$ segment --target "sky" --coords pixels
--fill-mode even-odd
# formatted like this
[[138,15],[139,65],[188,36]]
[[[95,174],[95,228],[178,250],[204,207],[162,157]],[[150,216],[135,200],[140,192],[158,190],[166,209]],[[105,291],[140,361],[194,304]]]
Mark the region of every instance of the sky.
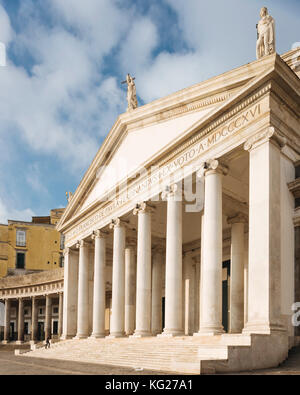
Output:
[[300,0],[134,0],[0,0],[0,42],[6,46],[6,67],[0,67],[0,223],[7,223],[8,219],[31,221],[31,216],[49,215],[50,208],[64,207],[67,203],[65,191],[74,192],[95,155],[119,114],[125,112],[127,107],[126,86],[121,84],[127,73],[135,75],[139,106],[234,68],[255,60],[256,27],[261,6],[266,6],[276,21],[276,44],[278,53],[283,53],[291,49],[293,44],[300,41]]

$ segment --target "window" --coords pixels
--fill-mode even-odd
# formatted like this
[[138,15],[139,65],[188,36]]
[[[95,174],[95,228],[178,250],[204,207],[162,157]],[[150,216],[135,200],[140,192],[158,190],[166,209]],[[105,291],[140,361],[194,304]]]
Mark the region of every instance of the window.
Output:
[[29,333],[29,327],[28,322],[24,322],[24,335],[28,335]]
[[65,236],[62,234],[60,234],[60,249],[63,250],[65,245]]
[[62,254],[60,257],[59,267],[63,268],[64,266],[64,257]]
[[17,252],[16,263],[16,268],[19,269],[25,269],[25,253],[19,252]]
[[22,247],[26,246],[26,231],[24,230],[17,230],[16,233],[16,246],[22,246]]
[[57,310],[59,310],[58,307],[54,307],[53,310],[53,314],[58,314],[59,311]]

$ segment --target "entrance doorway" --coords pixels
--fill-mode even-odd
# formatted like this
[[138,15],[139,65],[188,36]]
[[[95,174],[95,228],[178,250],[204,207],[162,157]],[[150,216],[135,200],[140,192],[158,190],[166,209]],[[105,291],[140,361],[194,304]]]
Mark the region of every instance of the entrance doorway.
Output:
[[9,340],[12,341],[16,340],[15,339],[15,327],[14,322],[10,322]]
[[37,335],[38,339],[39,340],[41,341],[45,339],[44,327],[44,323],[42,322],[38,322],[38,331]]
[[222,267],[222,324],[225,332],[228,332],[229,327],[228,323],[229,309],[229,297],[230,275],[230,260],[226,261],[224,261]]

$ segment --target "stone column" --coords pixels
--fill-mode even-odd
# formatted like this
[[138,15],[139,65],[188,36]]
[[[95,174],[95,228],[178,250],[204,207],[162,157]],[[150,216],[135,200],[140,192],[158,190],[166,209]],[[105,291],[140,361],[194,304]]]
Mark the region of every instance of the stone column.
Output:
[[18,339],[16,343],[18,344],[22,344],[24,341],[24,300],[21,298],[19,298],[18,303]]
[[114,229],[113,254],[113,262],[112,285],[112,312],[110,330],[110,337],[114,338],[117,337],[121,337],[125,335],[125,240],[126,236],[125,227],[122,222],[119,218],[112,221],[110,227]]
[[137,273],[136,296],[136,327],[134,335],[139,337],[151,335],[151,215],[149,206],[144,202],[137,205],[133,213],[138,216],[138,232],[137,255]]
[[233,217],[228,218],[227,222],[232,225],[231,230],[231,260],[230,283],[230,306],[229,329],[229,333],[241,333],[244,326],[244,257],[245,253],[244,248],[244,225],[247,220],[246,216],[242,214],[239,214]]
[[77,328],[77,314],[78,292],[78,264],[79,256],[78,251],[73,250],[70,248],[66,248],[64,251],[64,280],[63,321],[63,329],[62,340],[67,339],[73,338],[76,334]]
[[154,336],[162,332],[162,289],[163,283],[162,285],[163,266],[164,252],[161,247],[156,247],[153,252],[152,273],[152,308],[151,331]]
[[10,299],[6,299],[5,302],[5,310],[4,329],[4,337],[3,344],[5,344],[9,342],[10,326],[10,317],[11,305],[11,301]]
[[203,237],[201,249],[202,253],[201,272],[201,292],[200,301],[201,305],[200,312],[200,328],[198,334],[203,335],[214,335],[223,333],[222,318],[222,223],[222,180],[223,174],[227,174],[227,169],[221,165],[217,160],[211,160],[204,164],[205,184],[205,195]]
[[95,241],[94,273],[94,286],[93,309],[93,328],[92,337],[98,338],[105,337],[105,318],[106,296],[106,234],[98,230],[94,233],[93,237]]
[[126,335],[132,335],[135,329],[136,299],[136,261],[135,252],[136,240],[130,238],[127,243],[127,247],[125,251],[125,331]]
[[195,321],[195,292],[196,268],[192,258],[189,254],[185,254],[183,261],[183,293],[182,291],[183,299],[183,308],[182,310],[184,334],[186,335],[190,335],[194,333]]
[[167,198],[167,225],[166,248],[166,268],[165,291],[165,327],[162,335],[174,336],[183,334],[182,311],[182,192],[178,185],[174,184],[162,195]]
[[88,243],[82,239],[77,245],[77,248],[79,248],[79,261],[78,284],[78,311],[77,330],[76,339],[82,339],[87,338],[89,334],[89,312],[88,310],[89,300],[89,250]]
[[249,173],[249,251],[248,274],[248,321],[242,333],[257,333],[268,334],[283,330],[281,319],[281,220],[280,214],[281,210],[281,188],[280,150],[286,141],[274,129],[270,127],[247,141],[244,148],[250,152]]
[[59,293],[59,309],[58,326],[58,335],[60,338],[62,334],[63,320],[63,292]]
[[51,295],[46,295],[46,299],[45,318],[45,338],[46,340],[49,336],[51,339],[51,327],[52,309],[52,300],[50,296]]
[[[295,303],[299,303],[300,301],[300,219],[299,217],[294,220],[295,230],[295,276],[294,280],[295,296],[295,300],[294,298]],[[300,336],[300,325],[298,325],[294,327],[294,336]],[[299,322],[299,318],[298,317],[297,323]],[[297,311],[299,311],[298,308]]]
[[32,299],[32,304],[31,319],[32,323],[31,328],[31,343],[33,344],[37,341],[38,331],[38,311],[37,298],[33,296]]

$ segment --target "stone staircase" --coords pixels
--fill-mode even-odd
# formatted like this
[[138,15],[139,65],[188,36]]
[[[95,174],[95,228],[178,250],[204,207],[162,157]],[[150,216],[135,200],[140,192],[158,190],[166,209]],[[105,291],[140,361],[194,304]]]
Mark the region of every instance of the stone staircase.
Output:
[[31,357],[66,360],[107,365],[130,367],[134,369],[154,370],[168,373],[193,374],[237,371],[278,366],[286,357],[282,338],[271,341],[271,335],[226,335],[216,336],[190,336],[169,338],[163,337],[103,339],[67,340],[52,344],[50,349],[39,348],[22,355]]

